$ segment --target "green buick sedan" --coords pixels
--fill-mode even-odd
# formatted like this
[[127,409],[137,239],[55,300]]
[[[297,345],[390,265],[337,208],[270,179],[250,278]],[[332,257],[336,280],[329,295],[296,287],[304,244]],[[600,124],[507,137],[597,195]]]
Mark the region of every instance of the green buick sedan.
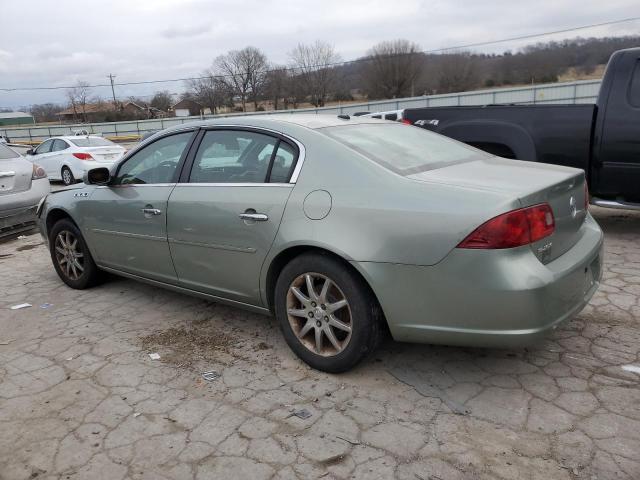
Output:
[[320,115],[265,115],[202,121],[164,130],[145,140],[112,167],[88,170],[82,185],[52,193],[38,207],[39,224],[58,275],[71,288],[82,289],[97,285],[103,270],[177,291],[276,316],[288,345],[305,363],[328,372],[347,371],[374,350],[386,329],[399,341],[475,346],[510,347],[532,343],[583,308],[601,282],[603,233],[588,211],[588,194],[583,170],[499,158],[417,127],[367,118]]

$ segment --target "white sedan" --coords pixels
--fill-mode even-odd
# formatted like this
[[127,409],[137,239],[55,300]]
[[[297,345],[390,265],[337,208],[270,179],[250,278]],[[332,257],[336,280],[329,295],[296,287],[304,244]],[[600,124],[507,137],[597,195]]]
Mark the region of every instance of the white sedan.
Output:
[[65,185],[70,185],[81,179],[86,171],[98,167],[109,167],[123,156],[126,149],[104,138],[96,136],[61,136],[47,139],[36,148],[28,151],[28,158],[44,168],[50,180],[62,180]]

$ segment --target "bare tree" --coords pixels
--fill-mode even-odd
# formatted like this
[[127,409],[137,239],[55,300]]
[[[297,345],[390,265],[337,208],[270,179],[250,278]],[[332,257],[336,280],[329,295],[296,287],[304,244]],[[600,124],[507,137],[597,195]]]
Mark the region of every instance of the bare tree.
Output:
[[422,73],[424,65],[424,59],[419,46],[407,40],[400,39],[380,42],[367,52],[368,59],[363,62],[363,78],[366,90],[370,98],[396,98],[414,95],[416,81]]
[[81,114],[82,122],[87,122],[86,109],[90,92],[89,83],[79,80],[75,86],[67,90],[67,96],[74,113],[74,117],[77,121],[79,115]]
[[257,109],[259,97],[262,95],[266,77],[267,64],[267,58],[259,49],[250,46],[240,50],[234,50],[218,57],[214,61],[214,66],[216,73],[233,91],[235,95],[239,96],[242,106],[242,110],[246,112],[246,104],[249,99],[254,102],[254,108]]
[[280,105],[280,100],[282,100],[286,107],[289,90],[289,85],[290,79],[288,70],[284,67],[272,66],[266,74],[265,83],[265,93],[272,101],[274,106],[274,110],[278,110]]
[[44,104],[38,104],[32,105],[30,109],[30,113],[34,116],[35,121],[39,123],[42,122],[50,122],[58,120],[57,114],[64,109],[59,105],[51,103],[46,103]]
[[166,90],[162,91],[159,91],[155,93],[150,102],[150,106],[156,108],[165,112],[169,110],[173,103],[172,95]]
[[210,69],[202,73],[201,78],[188,81],[188,97],[196,101],[202,105],[209,108],[211,112],[215,114],[220,108],[228,104],[232,103],[233,91],[227,83],[215,75]]
[[336,77],[336,71],[333,65],[340,61],[340,57],[335,51],[334,46],[317,40],[315,43],[310,45],[300,44],[289,53],[293,66],[296,70],[299,78],[303,83],[306,92],[310,97],[311,103],[316,107],[324,105]]
[[438,56],[439,70],[439,75],[438,84],[440,93],[459,92],[472,89],[478,86],[479,81],[477,73],[477,59],[470,52],[458,52],[460,53],[443,54]]

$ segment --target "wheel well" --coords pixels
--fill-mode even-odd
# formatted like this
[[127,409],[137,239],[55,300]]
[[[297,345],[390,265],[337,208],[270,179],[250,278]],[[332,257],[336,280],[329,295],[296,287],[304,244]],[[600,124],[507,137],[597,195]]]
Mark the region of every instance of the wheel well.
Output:
[[366,280],[358,270],[346,260],[342,257],[328,250],[319,247],[309,246],[295,246],[280,252],[272,261],[267,272],[266,287],[268,306],[273,314],[274,308],[274,304],[275,286],[280,273],[287,264],[296,257],[306,253],[317,253],[332,257],[340,262],[348,269],[353,272],[362,280],[364,284],[370,291],[373,296],[377,300],[375,294]]
[[512,159],[517,159],[516,155],[510,147],[506,145],[501,143],[489,142],[469,142],[469,146],[470,145],[494,155],[505,158]]
[[63,210],[59,209],[52,209],[48,214],[46,220],[46,231],[48,236],[53,226],[60,220],[66,218],[70,219],[75,225],[75,223],[69,214]]

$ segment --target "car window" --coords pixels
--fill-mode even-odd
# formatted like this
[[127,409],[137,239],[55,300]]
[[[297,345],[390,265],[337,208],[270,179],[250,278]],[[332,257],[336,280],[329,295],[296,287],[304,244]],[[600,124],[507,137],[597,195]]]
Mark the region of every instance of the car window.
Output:
[[107,139],[99,137],[77,137],[79,138],[74,138],[70,141],[74,144],[79,147],[86,147],[107,146],[115,146],[116,144]]
[[0,144],[0,160],[1,160],[13,159],[21,157],[17,153],[10,148],[4,145]]
[[284,142],[280,142],[278,149],[274,158],[269,181],[271,183],[286,183],[290,180],[297,157],[297,151],[290,145]]
[[490,156],[486,153],[464,144],[443,136],[418,127],[395,123],[386,124],[358,124],[335,127],[326,127],[318,130],[394,172],[403,175],[407,175]]
[[247,131],[225,130],[212,130],[205,133],[195,157],[189,179],[189,183],[260,183],[265,182],[272,155],[278,140],[268,135]]
[[52,152],[61,151],[66,149],[70,146],[64,141],[59,139],[55,139],[53,143],[53,146],[51,150]]
[[174,181],[176,170],[182,156],[194,132],[190,131],[161,138],[145,147],[131,156],[119,167],[113,182],[114,185],[170,183]]
[[51,148],[53,144],[53,139],[49,139],[44,142],[40,145],[39,145],[35,151],[36,154],[41,154],[50,152]]
[[396,121],[397,119],[397,115],[396,113],[393,113],[389,114],[385,114],[384,118],[386,119],[384,120],[389,120]]

